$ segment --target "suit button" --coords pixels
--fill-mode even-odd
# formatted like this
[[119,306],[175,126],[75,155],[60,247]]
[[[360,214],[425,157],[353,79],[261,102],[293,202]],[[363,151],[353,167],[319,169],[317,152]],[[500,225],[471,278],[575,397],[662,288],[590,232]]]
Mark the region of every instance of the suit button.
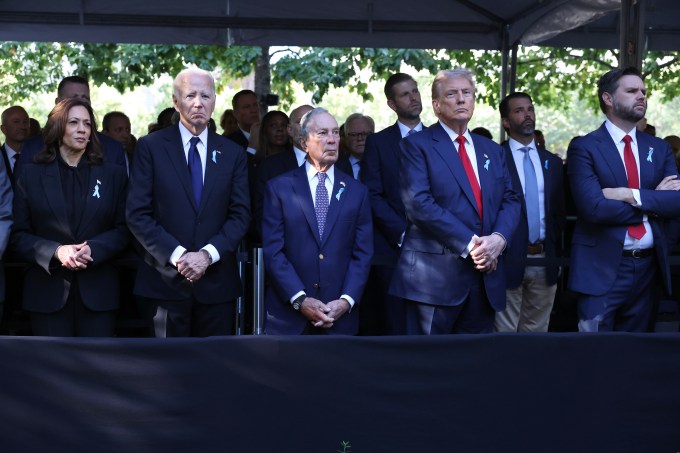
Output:
[[318,283],[314,283],[313,286],[313,287],[318,289],[320,286]]
[[324,259],[324,255],[323,254],[319,254],[319,259],[322,260]]

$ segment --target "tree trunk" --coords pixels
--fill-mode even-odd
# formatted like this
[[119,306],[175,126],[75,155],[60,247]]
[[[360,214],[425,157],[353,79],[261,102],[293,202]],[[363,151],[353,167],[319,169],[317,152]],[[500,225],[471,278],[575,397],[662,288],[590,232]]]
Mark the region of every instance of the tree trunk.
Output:
[[270,93],[270,87],[271,79],[270,68],[269,47],[264,45],[261,49],[261,54],[258,58],[255,64],[255,93],[257,94],[260,104],[260,111],[262,116],[267,112],[268,108],[267,104],[265,101],[266,96]]

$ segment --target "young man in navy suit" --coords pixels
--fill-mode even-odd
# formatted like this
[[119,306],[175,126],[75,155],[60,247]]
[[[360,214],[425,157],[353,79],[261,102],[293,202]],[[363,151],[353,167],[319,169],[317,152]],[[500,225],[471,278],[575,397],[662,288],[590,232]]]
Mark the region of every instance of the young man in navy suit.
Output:
[[527,258],[555,258],[560,254],[562,229],[565,221],[562,159],[536,144],[535,138],[535,109],[531,98],[527,93],[515,92],[505,97],[498,106],[503,126],[510,138],[503,146],[507,165],[515,191],[519,192],[522,205],[520,220],[510,245],[505,254],[507,308],[496,314],[494,329],[501,332],[547,332],[552,308],[557,288],[558,266],[527,266]]
[[573,198],[578,211],[578,217],[572,241],[569,289],[578,292],[579,330],[587,332],[612,331],[644,332],[651,329],[661,287],[670,292],[670,272],[664,220],[680,216],[680,184],[673,154],[667,142],[635,129],[636,122],[645,117],[647,105],[646,88],[640,72],[634,67],[609,71],[598,82],[599,104],[607,118],[600,128],[572,142],[568,151],[568,172]]
[[408,222],[401,253],[391,287],[391,293],[406,300],[414,322],[408,329],[415,334],[483,333],[492,331],[495,312],[505,309],[505,278],[502,253],[509,243],[519,220],[520,205],[518,195],[513,189],[502,148],[491,140],[469,133],[468,124],[474,112],[475,88],[472,73],[466,69],[439,71],[432,84],[432,104],[439,123],[402,141],[400,176],[402,191]]
[[264,259],[270,286],[266,296],[266,334],[356,334],[358,329],[358,306],[368,275],[373,249],[371,216],[367,189],[348,174],[335,170],[340,136],[337,122],[325,109],[315,108],[302,117],[301,130],[301,143],[307,154],[307,160],[301,167],[271,180],[266,187],[262,228],[264,240]]
[[222,136],[208,131],[207,126],[215,105],[215,86],[211,73],[195,68],[181,71],[174,82],[173,103],[180,116],[179,124],[155,132],[139,140],[134,155],[127,207],[128,226],[144,249],[144,260],[139,264],[134,293],[147,299],[151,307],[155,335],[159,337],[228,335],[233,333],[235,322],[235,299],[241,295],[241,283],[238,272],[236,250],[248,227],[250,219],[246,155],[239,146]]
[[402,138],[420,131],[424,128],[420,118],[422,110],[421,96],[416,82],[409,74],[397,73],[389,77],[385,84],[384,90],[388,107],[397,114],[397,122],[377,133],[369,135],[366,140],[364,156],[361,162],[360,180],[368,187],[373,217],[375,257],[365,295],[366,303],[362,305],[360,328],[361,335],[406,335],[406,312],[403,300],[387,294],[406,229],[406,215],[401,197],[401,188],[399,180],[400,143]]

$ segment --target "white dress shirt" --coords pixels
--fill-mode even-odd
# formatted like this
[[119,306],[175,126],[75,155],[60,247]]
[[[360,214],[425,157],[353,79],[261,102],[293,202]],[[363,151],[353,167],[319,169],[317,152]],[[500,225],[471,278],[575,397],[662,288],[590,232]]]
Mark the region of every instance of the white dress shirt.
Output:
[[[545,182],[540,160],[535,142],[532,140],[528,147],[530,148],[529,157],[534,168],[536,175],[538,191],[538,196],[540,220],[540,228],[539,241],[545,240]],[[508,143],[511,150],[524,195],[526,193],[525,184],[524,162],[523,162],[525,153],[519,149],[525,146],[513,138],[509,138]]]

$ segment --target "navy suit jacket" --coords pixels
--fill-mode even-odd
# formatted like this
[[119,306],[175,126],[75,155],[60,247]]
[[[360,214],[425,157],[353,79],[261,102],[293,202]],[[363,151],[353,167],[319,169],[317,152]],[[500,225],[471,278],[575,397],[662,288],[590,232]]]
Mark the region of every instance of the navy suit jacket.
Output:
[[654,190],[664,177],[678,174],[674,156],[667,142],[643,132],[637,132],[639,159],[641,209],[624,202],[606,199],[602,192],[602,188],[628,187],[624,164],[616,147],[604,124],[600,128],[573,142],[568,151],[568,171],[571,188],[578,215],[572,242],[569,288],[574,291],[597,296],[606,294],[613,287],[622,256],[622,252],[628,226],[642,222],[643,214],[647,213],[654,240],[654,246],[665,288],[670,292],[670,269],[668,259],[668,248],[664,220],[680,216],[680,192]]
[[[178,124],[153,133],[139,139],[134,155],[127,206],[128,226],[145,251],[144,262],[139,265],[135,288],[135,294],[156,299],[175,300],[193,297],[201,303],[219,303],[236,299],[242,293],[236,258],[236,250],[246,231],[250,220],[246,157],[241,148],[217,133],[208,133],[208,139],[203,192],[200,207],[195,204],[190,176]],[[172,252],[180,245],[193,252],[208,244],[212,244],[220,254],[220,260],[209,266],[204,276],[192,285],[168,262]]]
[[[117,164],[122,166],[127,169],[124,150],[122,144],[116,140],[102,133],[96,132],[99,140],[101,144],[105,162]],[[22,166],[33,162],[33,157],[41,151],[44,146],[44,142],[42,134],[40,134],[27,140],[24,144],[21,153],[17,159],[14,173],[15,175],[20,172]]]
[[[88,186],[90,191],[83,207],[82,221],[75,232],[70,226],[61,184],[59,164],[56,160],[47,164],[25,164],[17,178],[14,195],[14,222],[11,239],[11,247],[23,261],[31,263],[24,280],[23,307],[30,311],[49,313],[57,311],[65,305],[71,280],[77,274],[81,299],[88,308],[97,311],[113,310],[119,307],[119,277],[112,260],[128,246],[129,234],[125,222],[125,207],[127,176],[124,167],[109,163],[91,166]],[[77,244],[88,241],[93,260],[85,270],[75,272],[66,269],[53,256],[59,244]],[[98,197],[94,195],[94,186],[99,186]]]
[[[308,296],[327,303],[346,293],[359,304],[368,276],[373,249],[371,216],[367,189],[350,176],[336,170],[333,190],[328,211],[323,240],[319,238],[316,216],[305,166],[301,167],[271,180],[266,187],[263,222],[264,256],[267,275],[271,285],[266,295],[267,320],[265,329],[268,334],[302,334],[308,323],[307,319],[293,309],[290,302],[291,297],[303,289]],[[343,316],[327,332],[340,334],[356,334],[358,330],[358,305]]]
[[[554,258],[561,255],[561,238],[565,220],[564,184],[563,179],[563,163],[559,157],[542,148],[537,148],[544,180],[545,237],[544,246],[546,258]],[[525,200],[521,183],[512,153],[507,142],[503,146],[505,153],[508,170],[511,176],[513,188],[519,195],[521,203],[520,219],[512,240],[505,253],[506,284],[508,289],[516,288],[521,285],[523,278],[527,261],[527,248],[529,235]],[[559,265],[546,266],[546,284],[551,285],[557,284]]]
[[402,235],[406,230],[406,217],[404,205],[401,199],[401,192],[399,180],[400,144],[402,139],[398,124],[396,123],[379,132],[369,135],[366,140],[364,156],[361,163],[360,179],[368,187],[371,203],[374,226],[375,255],[389,259],[396,260],[400,250],[397,244],[401,241]]
[[[454,306],[464,302],[475,279],[481,278],[470,257],[463,259],[460,255],[464,252],[474,235],[489,235],[495,232],[502,234],[510,245],[519,218],[520,204],[518,195],[513,189],[503,150],[497,143],[472,133],[477,160],[483,207],[483,215],[481,219],[470,184],[453,142],[441,125],[437,123],[429,128],[405,138],[401,142],[402,149],[400,175],[402,194],[408,221],[405,239],[390,290],[391,295],[432,305]],[[505,275],[502,254],[495,272],[481,274],[489,302],[497,312],[505,308]]]

